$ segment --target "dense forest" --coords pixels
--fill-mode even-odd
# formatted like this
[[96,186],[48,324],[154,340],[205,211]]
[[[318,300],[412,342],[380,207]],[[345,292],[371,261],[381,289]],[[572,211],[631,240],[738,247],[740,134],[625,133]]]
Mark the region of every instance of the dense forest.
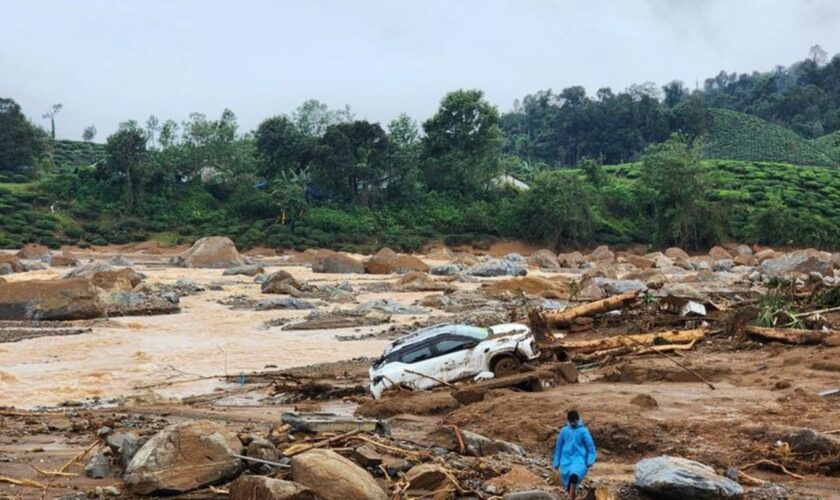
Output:
[[677,80],[660,87],[648,82],[617,92],[604,87],[590,97],[583,87],[539,91],[516,102],[510,112],[500,113],[479,90],[456,90],[443,97],[437,111],[420,125],[404,114],[385,125],[357,119],[349,108],[333,109],[316,100],[305,101],[295,112],[268,117],[253,131],[240,131],[235,114],[225,109],[217,119],[195,113],[182,123],[150,117],[143,123],[127,121],[103,143],[95,143],[96,127],[88,127],[81,142],[54,139],[60,104],[51,109],[49,132],[31,124],[13,98],[0,99],[0,247],[14,247],[33,240],[48,244],[99,245],[153,239],[166,243],[188,242],[204,234],[230,235],[242,247],[262,245],[278,248],[332,247],[365,252],[384,245],[412,251],[431,241],[482,246],[498,238],[521,238],[556,249],[597,244],[703,247],[727,240],[822,247],[840,247],[840,179],[833,173],[840,161],[840,55],[830,59],[816,46],[806,60],[770,71],[750,74],[721,73],[692,90]]

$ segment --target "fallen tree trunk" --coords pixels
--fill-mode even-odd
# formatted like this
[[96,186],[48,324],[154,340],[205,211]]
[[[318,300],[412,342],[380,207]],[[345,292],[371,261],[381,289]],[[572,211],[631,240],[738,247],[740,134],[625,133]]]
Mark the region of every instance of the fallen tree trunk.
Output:
[[568,326],[575,318],[595,315],[610,311],[621,307],[626,303],[635,300],[638,295],[638,291],[633,291],[617,295],[604,299],[584,304],[574,308],[556,312],[554,311],[547,311],[542,313],[543,318],[548,326],[553,327],[559,327]]
[[642,348],[641,346],[629,344],[617,348],[598,351],[592,353],[575,355],[573,356],[575,361],[589,362],[599,360],[607,356],[614,356],[639,353],[643,354],[652,350],[660,353],[664,353],[678,351],[691,350],[694,346],[697,340],[693,340],[686,344],[671,344],[647,346],[647,348]]
[[766,341],[775,341],[789,344],[806,345],[817,345],[822,344],[826,337],[834,333],[817,330],[809,330],[786,328],[775,328],[755,326],[747,326],[745,330],[750,335]]
[[706,333],[705,329],[694,329],[678,331],[668,331],[634,335],[623,335],[594,340],[560,341],[553,343],[550,347],[560,349],[574,355],[579,354],[586,354],[625,347],[634,347],[640,344],[647,346],[653,346],[657,344],[684,344],[703,339]]

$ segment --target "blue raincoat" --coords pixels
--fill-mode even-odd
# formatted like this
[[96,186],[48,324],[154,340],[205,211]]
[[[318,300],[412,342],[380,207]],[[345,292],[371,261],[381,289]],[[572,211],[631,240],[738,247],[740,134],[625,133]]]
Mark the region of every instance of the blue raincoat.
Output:
[[584,425],[582,421],[578,421],[575,427],[567,423],[560,432],[556,441],[553,462],[554,469],[560,468],[564,488],[568,490],[571,475],[577,475],[577,486],[581,483],[587,471],[596,462],[596,451],[594,442],[588,430]]

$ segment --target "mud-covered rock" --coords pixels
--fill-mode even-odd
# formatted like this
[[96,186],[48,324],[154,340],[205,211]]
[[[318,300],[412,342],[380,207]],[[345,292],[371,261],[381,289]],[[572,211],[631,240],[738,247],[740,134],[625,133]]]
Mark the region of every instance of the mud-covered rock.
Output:
[[593,250],[587,257],[588,261],[592,262],[609,263],[615,260],[615,254],[610,249],[607,245],[600,245]]
[[62,280],[32,280],[7,283],[0,286],[0,320],[68,320],[97,318],[105,316],[105,306],[95,286],[87,279],[64,279]]
[[263,311],[267,310],[286,309],[296,310],[315,309],[315,305],[305,300],[293,297],[281,297],[262,300],[256,304],[255,309]]
[[741,498],[744,489],[737,483],[725,477],[719,475],[710,467],[695,461],[665,455],[642,460],[635,465],[635,485],[639,488],[660,498],[668,500],[708,500],[733,498]]
[[427,497],[442,498],[452,495],[459,490],[459,486],[456,480],[448,470],[437,464],[427,463],[414,466],[405,474],[404,479],[408,486],[406,492],[409,498],[423,498]]
[[235,434],[223,426],[209,421],[189,421],[168,426],[151,438],[135,455],[130,462],[124,477],[125,486],[135,495],[148,495],[154,493],[179,493],[231,479],[237,476],[242,470],[242,462],[232,455],[241,454],[241,443]]
[[263,476],[242,476],[230,484],[228,499],[233,500],[316,500],[317,498],[313,490],[292,481],[276,479]]
[[727,250],[722,247],[718,246],[714,246],[709,250],[708,255],[713,261],[716,261],[726,259],[731,259],[732,255]]
[[420,272],[426,272],[430,268],[419,258],[411,255],[399,254],[387,247],[382,249],[374,255],[368,259],[364,266],[367,273],[372,274],[381,274],[404,273],[415,271]]
[[761,264],[761,271],[767,278],[790,278],[795,277],[800,274],[808,274],[812,272],[816,272],[827,276],[834,266],[831,254],[826,252],[822,252],[812,249],[805,250],[798,250],[769,259],[764,260]]
[[26,271],[19,258],[13,255],[1,252],[0,253],[0,274],[8,274],[22,272]]
[[545,249],[541,249],[531,254],[527,259],[527,264],[532,267],[548,270],[555,271],[560,269],[560,264],[555,254],[549,250]]
[[463,269],[463,267],[457,264],[449,263],[435,266],[430,269],[430,273],[433,275],[449,276],[454,275],[460,273]]
[[202,238],[195,242],[191,248],[182,254],[172,258],[170,262],[174,265],[182,267],[195,268],[230,268],[245,265],[246,261],[239,253],[234,243],[229,238],[220,236],[212,236]]
[[79,262],[77,256],[71,252],[66,250],[58,254],[51,255],[49,259],[49,264],[54,267],[72,267],[77,266]]
[[348,459],[331,450],[317,449],[294,456],[291,461],[291,476],[294,481],[314,491],[317,496],[327,500],[343,500],[347,499],[370,500],[387,500],[387,495],[369,473]]
[[154,315],[175,314],[181,312],[178,294],[169,292],[151,292],[117,291],[105,296],[104,301],[109,316],[147,316]]
[[85,474],[88,477],[94,479],[102,479],[111,475],[111,466],[109,458],[104,453],[96,453],[89,459],[84,468]]
[[43,245],[34,243],[30,243],[23,246],[15,255],[20,259],[35,260],[39,260],[45,257],[49,256],[50,252],[49,248]]
[[279,270],[266,276],[261,285],[261,292],[268,294],[287,294],[292,295],[294,291],[300,291],[302,287],[300,283],[289,273],[283,270]]
[[397,280],[393,287],[393,291],[408,292],[431,291],[443,291],[448,289],[449,285],[434,279],[424,272],[414,271],[405,274]]
[[586,262],[586,258],[581,252],[577,251],[566,253],[562,253],[557,255],[558,262],[562,268],[570,268],[575,269],[580,268],[583,263]]
[[365,274],[365,268],[363,264],[357,260],[347,255],[335,252],[321,251],[323,252],[312,259],[312,271],[316,273],[353,274]]
[[671,247],[664,251],[664,255],[674,261],[683,260],[690,260],[689,254],[682,249],[677,247]]
[[248,265],[239,266],[228,268],[223,271],[223,276],[242,275],[251,277],[256,276],[265,272],[264,268],[261,265],[252,264]]
[[514,276],[523,276],[527,274],[527,271],[522,263],[506,259],[491,259],[484,262],[481,262],[469,267],[464,271],[467,275],[483,277]]

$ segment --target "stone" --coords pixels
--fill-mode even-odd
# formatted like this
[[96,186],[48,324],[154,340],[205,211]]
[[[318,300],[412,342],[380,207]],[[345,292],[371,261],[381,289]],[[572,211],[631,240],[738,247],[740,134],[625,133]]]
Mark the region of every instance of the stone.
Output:
[[114,266],[121,267],[133,267],[134,263],[123,255],[116,255],[108,259],[108,263]]
[[140,445],[139,440],[135,434],[131,433],[124,434],[124,436],[118,450],[120,466],[125,470],[132,459],[139,449]]
[[369,473],[348,459],[331,450],[315,449],[294,456],[291,460],[291,476],[294,481],[313,490],[317,496],[326,500],[343,500],[347,499],[370,500],[387,500],[388,496]]
[[265,272],[264,268],[259,265],[253,264],[251,265],[247,265],[232,267],[224,270],[222,274],[226,276],[238,275],[251,276],[251,277],[256,276]]
[[529,266],[541,269],[556,271],[561,268],[556,255],[548,249],[542,249],[533,253],[528,257],[527,262]]
[[443,291],[448,289],[449,285],[445,283],[437,281],[424,272],[414,271],[405,274],[398,279],[393,287],[394,291],[405,292],[434,291]]
[[732,255],[728,251],[723,248],[719,246],[714,246],[709,250],[708,255],[713,261],[721,260],[726,259],[731,259]]
[[38,271],[46,269],[46,266],[42,262],[38,261],[21,261],[25,272]]
[[743,489],[738,483],[719,475],[710,467],[698,462],[678,457],[662,456],[642,460],[635,465],[635,485],[644,491],[652,494],[658,498],[669,500],[707,500],[733,498],[740,498],[743,494]]
[[840,439],[834,437],[830,435],[819,433],[811,429],[806,428],[786,434],[781,440],[789,444],[791,451],[798,454],[809,455],[836,455],[840,454]]
[[469,275],[474,276],[487,277],[510,276],[523,276],[528,273],[523,264],[511,260],[501,259],[491,259],[484,262],[481,262],[467,268],[464,272]]
[[129,268],[121,268],[123,269],[96,272],[88,277],[94,285],[106,291],[130,291],[143,281],[142,275]]
[[759,262],[763,262],[765,260],[774,258],[776,256],[776,252],[771,249],[764,249],[754,254],[753,257],[759,261]]
[[105,305],[101,299],[96,287],[87,279],[64,279],[60,280],[32,280],[7,283],[0,287],[0,320],[72,320],[104,317],[106,313]]
[[366,272],[370,274],[380,274],[405,273],[413,271],[424,272],[429,271],[429,266],[417,257],[411,255],[399,254],[386,247],[381,250],[367,260],[365,267]]
[[237,476],[242,469],[242,462],[232,455],[241,454],[241,443],[235,434],[223,426],[209,421],[189,421],[171,425],[154,435],[135,455],[131,460],[124,476],[125,487],[137,495],[149,495],[153,493],[180,493],[231,479]]
[[324,252],[312,260],[312,271],[316,273],[353,274],[365,274],[365,268],[362,263],[351,257],[340,253],[323,251]]
[[49,264],[54,267],[73,267],[78,265],[78,259],[76,255],[69,251],[65,250],[59,254],[51,255],[49,259]]
[[[279,452],[271,442],[264,438],[257,437],[247,444],[245,455],[249,457],[272,462],[278,462],[280,457]],[[258,462],[247,462],[248,468],[253,472],[259,472],[267,464],[262,464]]]
[[102,453],[95,453],[88,461],[84,468],[86,476],[92,479],[101,479],[111,475],[111,465],[107,456]]
[[502,475],[489,480],[484,484],[490,485],[501,491],[532,491],[536,489],[549,487],[548,483],[541,477],[521,465],[514,465],[509,471]]
[[612,295],[634,291],[638,291],[643,292],[647,290],[647,286],[641,280],[625,280],[606,278],[596,277],[591,280],[608,295]]
[[378,299],[365,302],[355,307],[352,312],[359,314],[365,314],[375,310],[394,315],[415,314],[428,314],[428,311],[420,307],[411,305],[403,304],[392,299]]
[[586,262],[586,258],[581,252],[577,251],[572,251],[574,252],[558,254],[557,257],[558,262],[562,268],[570,268],[575,269],[580,268],[583,263]]
[[751,255],[737,255],[733,260],[734,266],[755,266],[759,263],[757,259]]
[[230,485],[228,499],[233,500],[316,500],[317,498],[314,491],[304,486],[292,481],[276,479],[263,476],[241,476]]
[[430,273],[433,275],[451,276],[460,273],[462,269],[461,265],[449,263],[451,264],[444,264],[437,266],[435,266],[430,269]]
[[283,297],[281,298],[272,298],[259,301],[256,305],[256,310],[266,311],[264,310],[288,309],[295,310],[316,309],[315,305],[305,300],[292,297]]
[[24,272],[25,270],[24,266],[16,256],[6,253],[0,252],[0,267],[6,267],[8,271],[6,272],[0,272],[0,274],[9,274],[13,273]]
[[733,258],[738,256],[749,257],[753,257],[753,252],[751,248],[747,245],[741,244],[731,250],[731,254]]
[[674,261],[685,260],[690,260],[689,254],[682,249],[677,247],[671,247],[664,251],[664,255]]
[[729,271],[734,267],[734,263],[733,259],[729,258],[730,259],[723,259],[715,261],[713,265],[713,270],[716,272],[725,272]]
[[235,245],[229,238],[220,236],[211,236],[202,238],[195,242],[191,248],[182,254],[172,258],[170,262],[176,266],[192,268],[228,268],[246,265],[245,259],[239,253]]
[[450,472],[438,464],[426,463],[412,467],[405,475],[403,479],[408,484],[406,493],[409,498],[419,497],[423,498],[430,497],[438,498],[450,496],[459,490],[459,485]]
[[658,407],[658,403],[656,399],[651,396],[647,394],[638,394],[632,398],[631,397],[630,403],[645,409],[652,409]]
[[289,272],[282,270],[280,270],[268,275],[261,283],[261,292],[269,294],[289,294],[291,288],[299,292],[302,288],[302,286]]
[[631,254],[628,254],[623,257],[631,264],[637,268],[643,270],[650,269],[654,267],[657,262],[652,259],[648,258]]
[[109,294],[103,299],[108,316],[147,316],[179,313],[181,311],[178,293],[152,292],[115,291]]
[[816,272],[822,275],[828,275],[834,266],[831,254],[826,252],[822,252],[812,249],[798,250],[769,259],[767,259],[761,262],[761,272],[768,278],[792,278],[802,274],[808,274],[812,272]]
[[597,247],[589,254],[587,259],[591,262],[596,262],[607,263],[611,262],[615,260],[615,254],[611,251],[607,245],[601,245]]
[[15,255],[20,259],[35,260],[39,260],[45,257],[49,256],[50,252],[49,248],[43,245],[32,243],[30,243],[23,246]]

